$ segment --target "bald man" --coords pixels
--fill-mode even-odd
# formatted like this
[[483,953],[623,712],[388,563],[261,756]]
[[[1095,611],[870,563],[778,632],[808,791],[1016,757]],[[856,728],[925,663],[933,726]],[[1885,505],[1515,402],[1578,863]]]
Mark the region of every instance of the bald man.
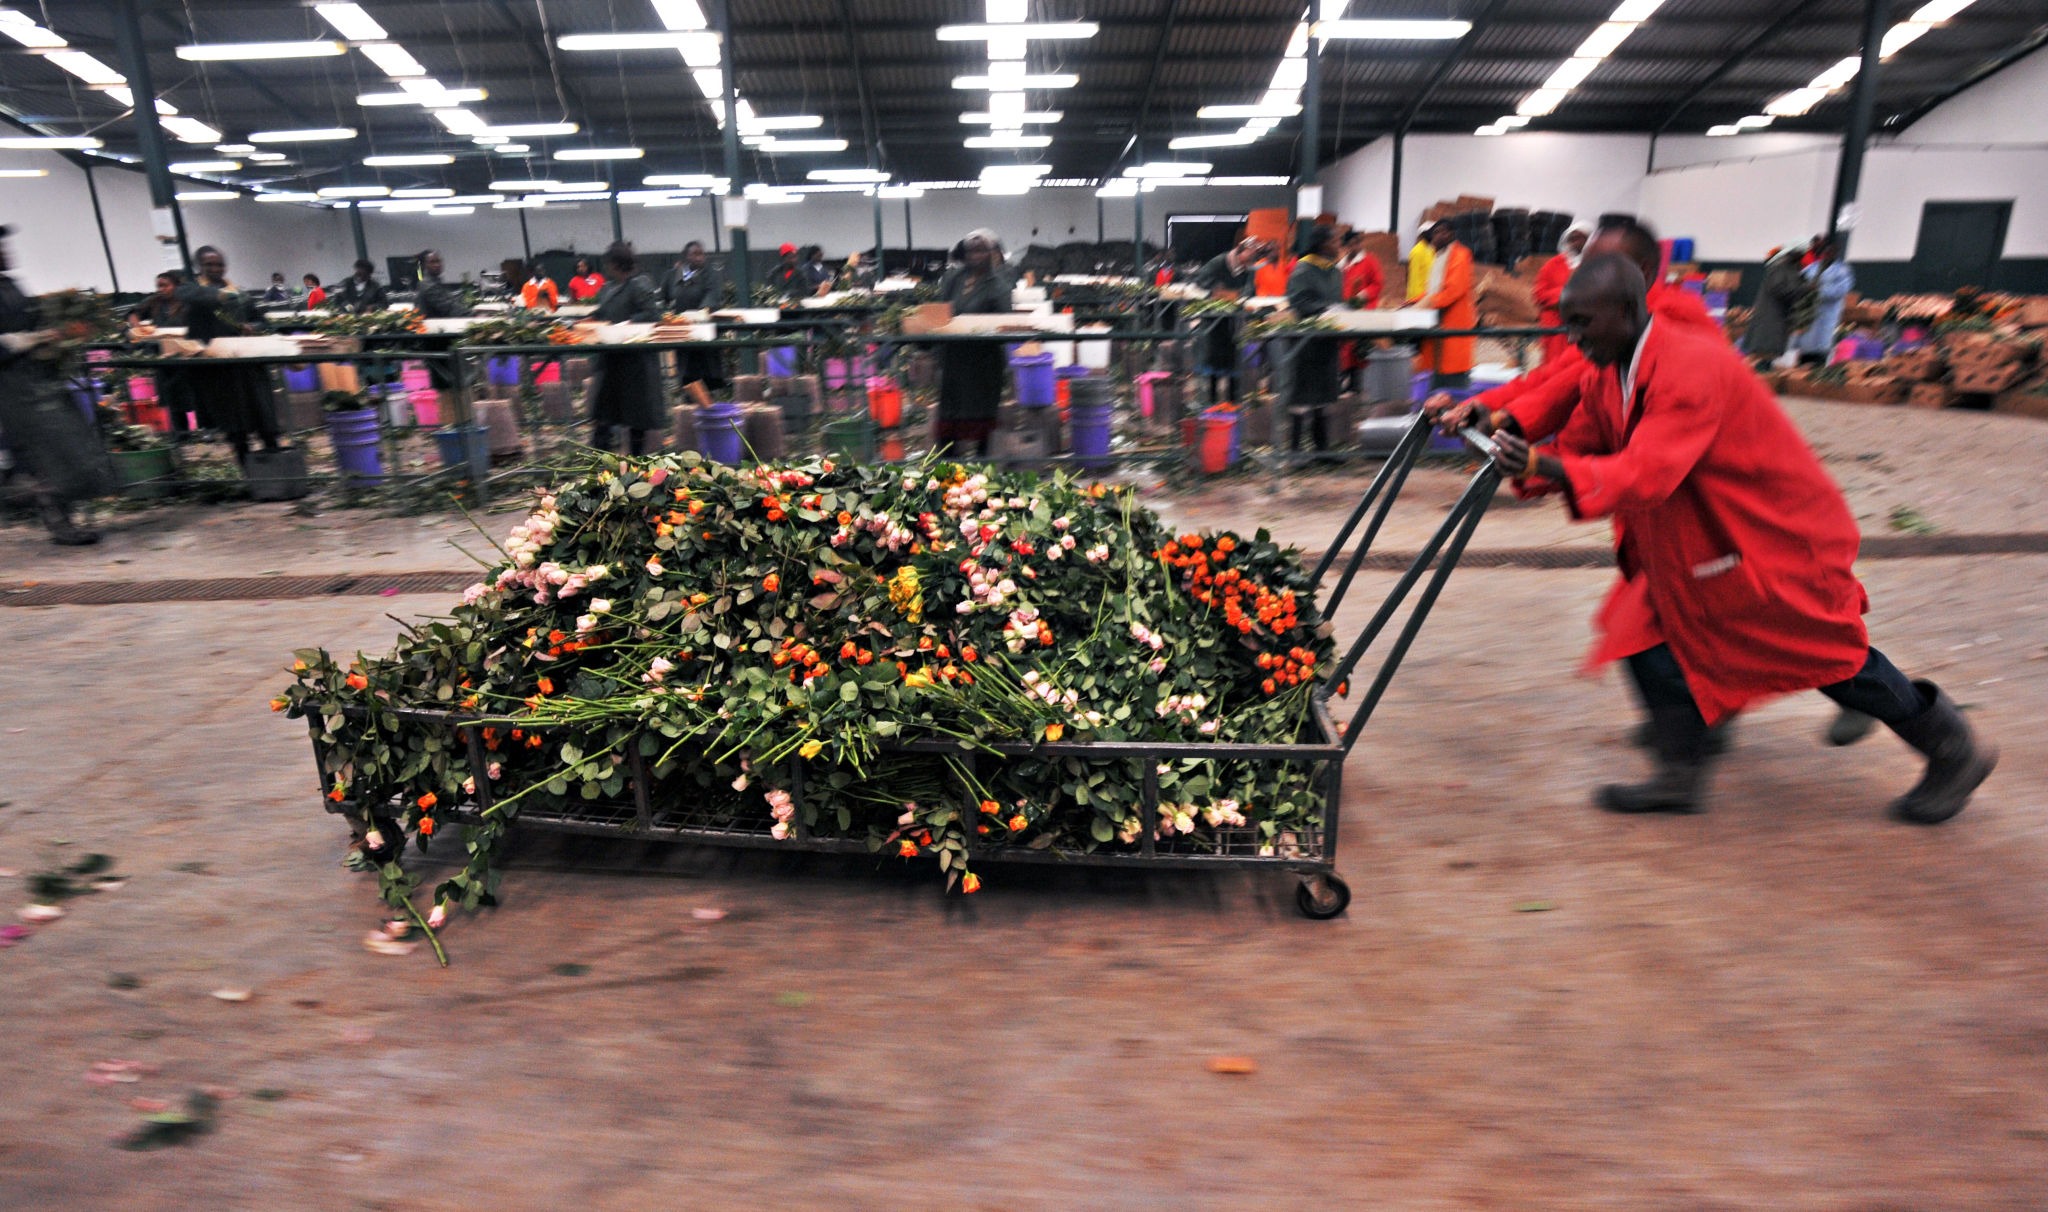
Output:
[[1852,569],[1861,537],[1844,498],[1773,395],[1727,343],[1653,321],[1640,268],[1619,255],[1589,256],[1568,282],[1559,307],[1570,338],[1586,360],[1578,402],[1553,451],[1535,447],[1509,426],[1496,431],[1501,464],[1529,493],[1561,492],[1576,519],[1620,519],[1620,578],[1601,610],[1592,664],[1624,659],[1651,715],[1657,771],[1647,783],[1602,787],[1597,802],[1614,812],[1695,812],[1704,796],[1709,727],[1768,697],[1811,689],[1885,724],[1928,759],[1923,778],[1891,807],[1899,819],[1930,825],[1955,816],[1996,765],[1996,752],[1979,742],[1953,702],[1932,682],[1910,680],[1869,643],[1863,620],[1868,598]]

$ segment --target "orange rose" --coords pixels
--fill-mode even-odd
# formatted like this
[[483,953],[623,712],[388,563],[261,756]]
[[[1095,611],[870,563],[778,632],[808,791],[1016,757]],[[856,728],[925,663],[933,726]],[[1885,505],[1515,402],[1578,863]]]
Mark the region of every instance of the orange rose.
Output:
[[349,673],[345,681],[347,686],[353,689],[360,690],[366,689],[368,685],[367,677],[359,672]]
[[979,891],[982,885],[978,876],[971,872],[962,877],[961,887],[963,894],[973,894]]
[[429,791],[418,798],[417,803],[420,808],[424,810],[430,810],[439,802],[436,793]]
[[907,839],[899,842],[899,856],[905,858],[917,857],[918,848],[916,843]]
[[774,593],[779,592],[780,584],[779,575],[771,573],[763,579],[763,586],[766,591],[770,593]]
[[1022,831],[1028,826],[1028,820],[1020,813],[1012,816],[1007,823],[1008,829],[1013,833]]
[[418,831],[421,836],[431,836],[435,829],[435,821],[430,817],[423,817],[419,819],[418,827]]

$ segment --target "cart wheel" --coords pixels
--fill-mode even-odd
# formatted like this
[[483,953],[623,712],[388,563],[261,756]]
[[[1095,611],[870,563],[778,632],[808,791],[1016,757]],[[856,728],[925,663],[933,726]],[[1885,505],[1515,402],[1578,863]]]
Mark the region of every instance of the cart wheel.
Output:
[[1329,920],[1344,913],[1351,901],[1351,891],[1343,879],[1333,874],[1306,877],[1297,888],[1296,902],[1300,913],[1313,920]]

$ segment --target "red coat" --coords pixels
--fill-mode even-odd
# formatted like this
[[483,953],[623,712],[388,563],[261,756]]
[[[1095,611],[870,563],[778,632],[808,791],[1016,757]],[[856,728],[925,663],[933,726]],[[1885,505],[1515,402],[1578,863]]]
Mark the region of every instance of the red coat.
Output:
[[1557,452],[1565,473],[1561,487],[1575,518],[1617,518],[1621,577],[1597,616],[1600,635],[1588,659],[1595,665],[1643,651],[1661,642],[1669,645],[1709,725],[1762,698],[1829,685],[1857,674],[1867,658],[1866,594],[1853,570],[1861,535],[1841,492],[1770,391],[1727,343],[1656,322],[1646,339],[1638,371],[1635,406],[1624,419],[1618,369],[1586,367],[1581,384],[1582,403],[1560,435]]
[[[1446,260],[1439,290],[1421,301],[1421,305],[1440,310],[1438,325],[1445,328],[1472,328],[1477,326],[1477,314],[1473,291],[1473,265],[1471,251],[1461,244],[1454,242],[1436,255]],[[1475,363],[1476,337],[1437,338],[1422,342],[1416,368],[1443,374],[1469,373]]]
[[[1345,270],[1342,287],[1347,305],[1369,309],[1376,308],[1383,292],[1384,272],[1377,257],[1369,254],[1362,257]],[[1341,367],[1346,370],[1352,370],[1364,364],[1362,350],[1363,342],[1347,342],[1342,349]]]
[[[1562,252],[1547,260],[1540,270],[1533,288],[1533,294],[1539,307],[1538,325],[1545,327],[1559,327],[1563,323],[1558,308],[1562,292],[1573,270],[1571,262]],[[1561,334],[1542,338],[1542,355],[1544,364],[1548,364],[1573,349],[1566,337]]]

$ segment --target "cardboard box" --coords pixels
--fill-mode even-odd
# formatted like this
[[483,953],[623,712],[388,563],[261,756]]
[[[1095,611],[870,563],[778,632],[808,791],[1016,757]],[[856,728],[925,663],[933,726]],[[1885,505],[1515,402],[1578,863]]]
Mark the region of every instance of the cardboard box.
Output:
[[355,393],[361,390],[360,378],[356,365],[341,363],[321,363],[317,365],[320,387],[323,392],[336,391]]
[[927,303],[908,309],[903,316],[901,332],[905,335],[919,335],[935,333],[945,328],[953,320],[953,311],[948,303]]
[[2007,414],[2024,416],[2048,421],[2048,380],[2029,387],[2007,391],[1996,396],[1993,401],[1993,411]]
[[1950,385],[1956,392],[1970,394],[1993,394],[2005,391],[2019,383],[2025,374],[2024,367],[2016,363],[2007,363],[2000,365],[1974,365],[1952,369]]
[[1944,384],[1933,382],[1916,382],[1910,387],[1906,402],[1911,408],[1940,409],[1948,407],[1954,400],[1955,392]]
[[1723,293],[1734,293],[1740,290],[1743,273],[1739,270],[1728,269],[1711,271],[1706,276],[1705,289],[1710,292]]
[[1472,212],[1491,213],[1495,206],[1495,198],[1471,195],[1460,195],[1454,205],[1453,213],[1468,213]]

